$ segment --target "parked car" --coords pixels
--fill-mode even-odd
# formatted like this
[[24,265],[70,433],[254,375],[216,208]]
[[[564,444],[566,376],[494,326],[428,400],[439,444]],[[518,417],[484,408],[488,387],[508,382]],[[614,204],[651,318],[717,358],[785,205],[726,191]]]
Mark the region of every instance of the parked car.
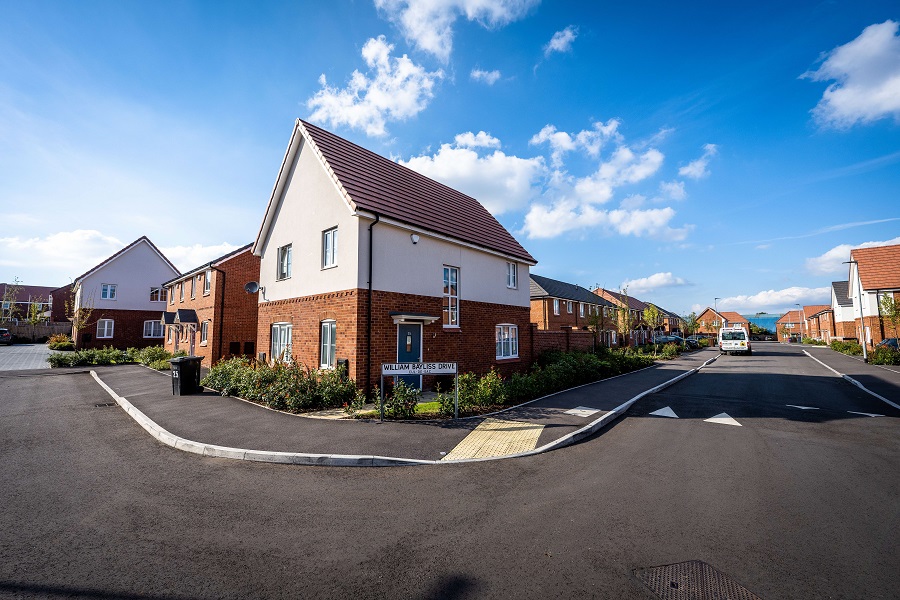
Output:
[[877,344],[876,347],[887,347],[891,348],[895,350],[900,350],[900,342],[898,342],[898,338],[886,338]]
[[0,328],[0,344],[5,344],[11,346],[13,342],[11,333],[8,329],[4,328]]
[[686,345],[688,348],[695,349],[699,348],[699,342],[690,338],[686,339],[678,336],[670,335],[665,336],[658,336],[655,340],[656,343],[664,344],[669,343],[675,343],[681,345]]

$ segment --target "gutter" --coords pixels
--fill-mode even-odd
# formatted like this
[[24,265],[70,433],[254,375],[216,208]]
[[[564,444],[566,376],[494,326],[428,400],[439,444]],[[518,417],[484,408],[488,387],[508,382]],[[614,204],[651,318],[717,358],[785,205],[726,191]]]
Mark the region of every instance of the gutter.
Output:
[[373,286],[373,229],[376,224],[380,222],[380,214],[374,211],[375,220],[369,225],[368,230],[369,234],[368,239],[368,286],[367,317],[367,345],[366,368],[366,389],[368,390],[371,384],[371,373],[372,359],[371,355],[372,345],[372,308]]

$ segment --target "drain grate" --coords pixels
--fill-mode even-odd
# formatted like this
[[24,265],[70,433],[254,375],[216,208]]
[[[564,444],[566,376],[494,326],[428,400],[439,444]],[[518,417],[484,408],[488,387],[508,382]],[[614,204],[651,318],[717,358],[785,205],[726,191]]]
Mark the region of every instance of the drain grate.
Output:
[[111,407],[116,406],[116,402],[108,402],[106,403],[99,403],[95,404],[95,407]]
[[763,600],[724,574],[703,561],[695,560],[667,565],[634,570],[635,576],[642,582],[661,600]]

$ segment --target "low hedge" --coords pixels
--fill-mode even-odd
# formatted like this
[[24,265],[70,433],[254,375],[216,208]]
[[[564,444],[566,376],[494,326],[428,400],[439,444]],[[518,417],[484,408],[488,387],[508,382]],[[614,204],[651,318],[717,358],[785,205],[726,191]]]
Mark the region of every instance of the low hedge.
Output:
[[174,356],[186,356],[186,352],[181,350],[173,354],[169,352],[162,346],[155,346],[142,349],[130,348],[126,350],[121,350],[110,347],[105,347],[101,349],[84,349],[71,352],[64,352],[54,353],[46,358],[51,368],[138,363],[160,370],[171,368],[167,361]]
[[862,347],[858,342],[852,341],[833,340],[830,345],[831,349],[849,355],[862,355],[863,351]]
[[900,351],[884,346],[878,346],[869,355],[869,363],[879,365],[900,365]]

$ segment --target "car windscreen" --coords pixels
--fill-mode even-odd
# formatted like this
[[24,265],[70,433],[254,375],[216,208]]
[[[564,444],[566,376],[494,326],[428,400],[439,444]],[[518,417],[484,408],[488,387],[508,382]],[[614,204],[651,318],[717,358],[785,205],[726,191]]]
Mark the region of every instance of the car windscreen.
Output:
[[746,339],[744,332],[722,332],[722,341],[742,341]]

